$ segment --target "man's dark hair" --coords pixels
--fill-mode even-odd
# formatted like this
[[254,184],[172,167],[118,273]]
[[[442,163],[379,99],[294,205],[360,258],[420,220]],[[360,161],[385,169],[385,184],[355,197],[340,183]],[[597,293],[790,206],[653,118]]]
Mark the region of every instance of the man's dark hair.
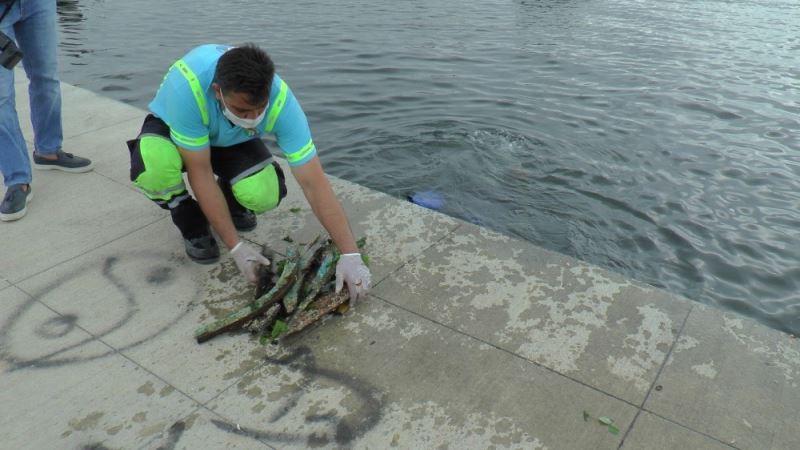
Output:
[[241,46],[229,49],[219,59],[216,68],[215,81],[220,87],[224,93],[236,92],[246,94],[251,105],[258,105],[264,103],[269,97],[269,93],[275,71],[274,63],[266,52],[252,43],[247,43]]

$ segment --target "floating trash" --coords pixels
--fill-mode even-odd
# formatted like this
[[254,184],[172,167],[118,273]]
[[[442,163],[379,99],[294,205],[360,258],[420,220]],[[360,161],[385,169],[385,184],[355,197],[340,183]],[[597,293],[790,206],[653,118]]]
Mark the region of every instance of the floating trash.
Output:
[[417,192],[411,194],[407,197],[409,201],[423,207],[434,210],[439,210],[443,207],[445,202],[442,194],[435,191],[423,191]]

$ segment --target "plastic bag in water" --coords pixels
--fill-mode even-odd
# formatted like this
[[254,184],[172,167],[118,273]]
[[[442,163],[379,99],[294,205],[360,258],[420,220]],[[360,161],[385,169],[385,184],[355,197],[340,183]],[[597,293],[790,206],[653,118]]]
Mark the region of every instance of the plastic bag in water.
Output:
[[440,210],[444,205],[444,198],[441,193],[434,191],[422,191],[420,192],[416,192],[408,195],[408,200],[420,206],[434,210]]

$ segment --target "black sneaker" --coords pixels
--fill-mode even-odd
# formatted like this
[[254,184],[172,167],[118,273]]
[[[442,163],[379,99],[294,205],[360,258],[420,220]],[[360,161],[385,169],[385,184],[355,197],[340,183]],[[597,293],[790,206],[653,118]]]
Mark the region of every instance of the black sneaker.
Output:
[[26,208],[27,204],[32,198],[32,190],[29,183],[27,191],[23,190],[23,184],[9,186],[0,205],[0,220],[5,221],[12,221],[20,219],[26,214]]
[[214,238],[209,234],[194,238],[184,239],[185,250],[190,259],[200,264],[211,264],[217,262],[220,256],[220,250]]
[[250,209],[244,209],[239,211],[231,211],[231,217],[236,229],[239,231],[250,231],[256,228],[257,224],[257,217]]
[[36,152],[33,153],[34,168],[41,170],[60,170],[68,172],[77,173],[87,172],[93,169],[92,163],[89,159],[78,157],[60,150],[55,153],[56,159],[51,160],[43,157]]

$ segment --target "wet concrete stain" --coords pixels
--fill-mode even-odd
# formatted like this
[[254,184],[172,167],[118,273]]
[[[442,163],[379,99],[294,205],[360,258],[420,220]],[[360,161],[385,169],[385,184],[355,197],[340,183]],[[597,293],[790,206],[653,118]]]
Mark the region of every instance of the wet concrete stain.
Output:
[[220,361],[224,360],[227,356],[231,355],[231,351],[229,350],[223,350],[219,352],[219,353],[215,358],[216,361]]
[[100,420],[104,414],[103,412],[95,411],[80,419],[73,419],[68,422],[69,426],[78,431],[84,431],[90,429],[96,428]]
[[174,393],[175,389],[173,386],[167,385],[160,390],[159,394],[161,398],[162,398],[169,396],[173,391]]
[[166,284],[171,281],[174,277],[173,273],[174,269],[171,267],[165,266],[161,266],[152,269],[146,278],[147,283],[154,285],[162,285]]
[[252,412],[257,414],[262,412],[265,408],[266,406],[263,402],[259,402],[259,403],[252,407],[251,410]]
[[147,381],[144,385],[140,386],[137,390],[138,393],[143,394],[148,396],[152,395],[155,391],[155,390],[151,381]]
[[253,301],[254,291],[242,278],[233,261],[226,260],[219,263],[211,269],[202,287],[203,297],[200,303],[206,308],[206,312],[201,315],[200,321],[218,320],[235,310]]
[[162,421],[142,428],[138,431],[137,435],[141,438],[145,438],[153,436],[162,433],[166,424],[166,423]]

